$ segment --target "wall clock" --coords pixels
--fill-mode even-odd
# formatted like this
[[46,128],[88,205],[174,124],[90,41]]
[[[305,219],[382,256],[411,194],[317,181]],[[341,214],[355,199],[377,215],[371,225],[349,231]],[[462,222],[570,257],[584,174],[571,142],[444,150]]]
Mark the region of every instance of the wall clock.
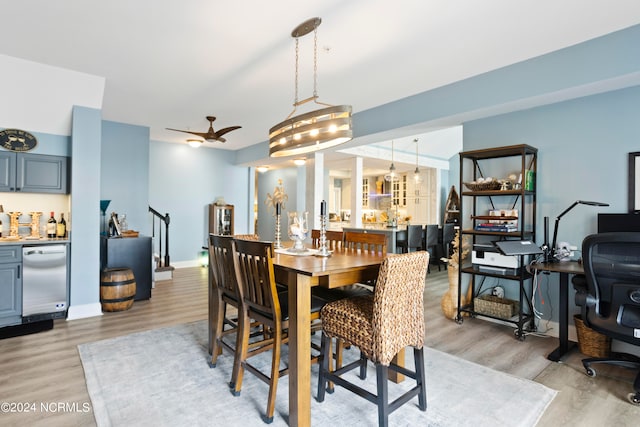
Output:
[[21,152],[29,151],[35,148],[37,144],[37,140],[35,136],[26,131],[18,129],[5,129],[0,131],[0,146],[10,151]]

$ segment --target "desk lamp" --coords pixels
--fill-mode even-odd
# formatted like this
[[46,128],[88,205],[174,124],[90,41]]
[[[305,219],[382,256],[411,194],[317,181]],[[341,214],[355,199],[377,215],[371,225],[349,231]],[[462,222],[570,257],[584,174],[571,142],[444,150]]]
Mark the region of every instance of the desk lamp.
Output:
[[581,204],[592,206],[609,206],[609,204],[600,202],[577,200],[571,205],[561,213],[559,214],[555,220],[554,230],[552,244],[550,248],[547,241],[548,237],[548,217],[544,217],[545,235],[545,262],[557,262],[556,254],[557,234],[559,222],[562,216],[563,216],[576,206],[576,205]]

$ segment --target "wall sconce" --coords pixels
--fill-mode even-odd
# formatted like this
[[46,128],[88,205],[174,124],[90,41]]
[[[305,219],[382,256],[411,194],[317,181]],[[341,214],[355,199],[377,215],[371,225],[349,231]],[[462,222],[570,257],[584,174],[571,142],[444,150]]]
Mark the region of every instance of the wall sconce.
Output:
[[299,159],[294,159],[293,161],[296,166],[302,166],[306,164],[306,159],[304,158],[297,158]]
[[258,172],[263,173],[270,169],[269,168],[268,166],[258,166],[256,169]]

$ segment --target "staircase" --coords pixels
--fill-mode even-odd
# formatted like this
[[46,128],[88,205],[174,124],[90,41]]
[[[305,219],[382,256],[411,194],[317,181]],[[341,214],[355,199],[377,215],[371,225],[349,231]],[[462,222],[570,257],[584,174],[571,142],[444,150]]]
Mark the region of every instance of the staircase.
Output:
[[[173,280],[173,275],[174,267],[170,265],[169,246],[169,230],[170,218],[168,213],[162,215],[156,210],[149,206],[149,210],[153,215],[153,236],[153,251],[154,281]],[[162,223],[164,223],[164,232],[165,236],[164,241],[164,252],[163,249],[163,230]],[[156,228],[156,218],[160,219]],[[156,233],[158,237],[156,247]]]

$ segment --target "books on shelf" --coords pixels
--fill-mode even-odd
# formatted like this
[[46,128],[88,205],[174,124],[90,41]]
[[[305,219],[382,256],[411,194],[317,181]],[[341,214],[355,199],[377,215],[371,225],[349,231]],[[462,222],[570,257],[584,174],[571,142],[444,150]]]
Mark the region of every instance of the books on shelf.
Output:
[[472,218],[478,221],[473,228],[477,231],[498,232],[518,232],[518,209],[492,209],[494,210],[489,210],[488,215],[483,215],[473,216]]
[[475,225],[474,229],[477,231],[500,232],[514,232],[518,231],[518,226],[513,224],[489,223],[480,223]]

